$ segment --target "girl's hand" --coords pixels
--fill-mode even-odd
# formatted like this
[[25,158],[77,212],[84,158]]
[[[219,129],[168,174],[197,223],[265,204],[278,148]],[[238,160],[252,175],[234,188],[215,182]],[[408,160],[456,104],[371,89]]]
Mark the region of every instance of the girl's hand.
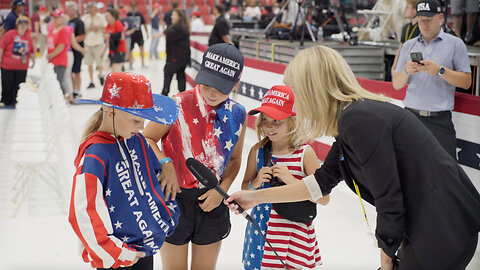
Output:
[[257,189],[261,186],[266,182],[270,182],[270,181],[272,178],[273,173],[271,167],[262,167],[259,171],[256,178],[251,181],[251,184],[253,188]]
[[132,266],[137,263],[140,258],[143,258],[147,255],[143,252],[136,252],[136,258],[131,262],[132,263],[126,266],[128,267]]
[[175,200],[177,193],[181,193],[181,190],[178,184],[178,182],[174,166],[171,162],[167,162],[162,165],[162,171],[158,178],[165,196],[165,200],[169,200],[169,196],[171,200]]
[[215,189],[211,189],[199,197],[198,196],[198,200],[203,201],[202,203],[198,202],[201,209],[205,212],[209,212],[218,207],[222,201],[222,197]]
[[294,177],[286,166],[278,165],[274,165],[272,168],[273,176],[277,177],[281,180],[287,185],[293,183],[297,181],[298,180]]
[[224,202],[230,209],[230,210],[236,214],[240,214],[238,211],[238,206],[235,204],[230,202],[234,201],[240,205],[241,205],[244,210],[247,210],[259,204],[260,202],[257,198],[256,194],[258,193],[255,191],[247,191],[243,190],[234,193],[226,200]]

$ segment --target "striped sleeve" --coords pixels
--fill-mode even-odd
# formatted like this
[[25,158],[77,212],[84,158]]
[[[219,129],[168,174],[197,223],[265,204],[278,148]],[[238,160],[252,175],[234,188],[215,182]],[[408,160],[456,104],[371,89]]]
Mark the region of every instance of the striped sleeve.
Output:
[[[125,266],[129,265],[136,258],[136,251],[130,248],[119,239],[112,235],[113,231],[108,209],[103,196],[103,179],[105,175],[103,171],[99,172],[98,175],[82,172],[82,164],[80,164],[74,177],[73,182],[70,206],[69,221],[73,229],[85,248],[82,256],[85,262],[90,262],[93,268],[105,268]],[[84,159],[84,163],[93,162],[101,162],[100,158],[87,155]]]

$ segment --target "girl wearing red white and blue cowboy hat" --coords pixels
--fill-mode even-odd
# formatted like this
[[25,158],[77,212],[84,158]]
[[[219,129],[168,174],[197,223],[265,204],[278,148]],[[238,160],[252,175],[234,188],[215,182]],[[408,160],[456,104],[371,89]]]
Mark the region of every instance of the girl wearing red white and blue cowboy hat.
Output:
[[74,162],[76,169],[73,182],[69,215],[69,220],[83,247],[82,257],[84,261],[99,269],[125,267],[132,269],[153,269],[153,256],[161,247],[166,237],[174,231],[180,214],[175,200],[165,200],[157,176],[161,171],[161,166],[166,160],[159,161],[143,135],[138,132],[143,129],[145,119],[167,125],[172,124],[177,119],[178,109],[174,101],[168,97],[152,94],[150,82],[143,76],[130,73],[119,72],[107,74],[102,96],[100,100],[77,100],[77,103],[94,103],[102,105],[101,109],[93,115],[84,133],[83,140]]

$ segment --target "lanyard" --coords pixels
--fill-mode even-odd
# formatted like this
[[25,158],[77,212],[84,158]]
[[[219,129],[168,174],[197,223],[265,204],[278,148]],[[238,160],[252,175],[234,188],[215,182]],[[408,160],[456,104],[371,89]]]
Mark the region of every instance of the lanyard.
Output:
[[409,31],[410,29],[411,24],[409,23],[406,30],[405,37],[405,41],[407,41],[411,39],[413,34],[418,26],[418,23],[414,25],[412,30],[411,32]]

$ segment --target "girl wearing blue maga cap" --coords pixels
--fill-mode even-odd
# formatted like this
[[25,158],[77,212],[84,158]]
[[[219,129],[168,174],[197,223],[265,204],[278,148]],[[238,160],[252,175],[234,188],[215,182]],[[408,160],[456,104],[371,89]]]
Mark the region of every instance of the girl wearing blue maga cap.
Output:
[[96,103],[102,105],[101,109],[93,115],[87,127],[75,161],[76,171],[74,176],[69,214],[69,220],[83,247],[82,256],[84,261],[99,269],[125,267],[144,270],[153,269],[153,256],[161,247],[166,237],[174,231],[180,214],[175,201],[166,201],[156,175],[161,171],[161,165],[145,138],[139,132],[144,128],[144,119],[168,125],[176,120],[178,112],[175,102],[167,97],[152,94],[150,83],[144,76],[120,72],[107,75],[101,100],[77,100],[78,103]]

